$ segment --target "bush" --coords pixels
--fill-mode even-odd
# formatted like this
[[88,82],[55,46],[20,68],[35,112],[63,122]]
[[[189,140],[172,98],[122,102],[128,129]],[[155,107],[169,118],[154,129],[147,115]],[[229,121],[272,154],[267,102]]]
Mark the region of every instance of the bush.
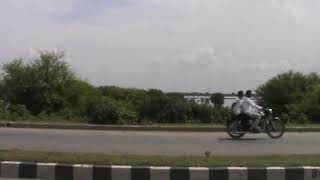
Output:
[[81,118],[80,115],[80,114],[77,110],[69,108],[65,108],[55,113],[50,114],[50,115],[62,118],[68,120],[74,119],[77,118]]
[[189,120],[191,113],[191,109],[189,105],[189,104],[179,100],[171,100],[161,111],[159,114],[160,117],[158,118],[162,120],[162,122],[173,123],[184,123],[188,120]]
[[309,123],[309,119],[307,115],[303,112],[303,108],[299,105],[291,105],[290,107],[289,116],[290,122],[298,124],[304,124]]
[[68,103],[68,106],[61,110],[64,111],[73,111],[71,112],[76,114],[74,115],[81,116],[85,116],[90,102],[94,99],[99,99],[103,97],[101,93],[97,88],[85,81],[79,80],[72,80],[65,86],[64,90],[64,94],[63,92],[64,97]]
[[296,122],[299,124],[306,124],[310,123],[309,119],[307,115],[302,113],[303,114],[299,114],[299,115],[295,121]]
[[192,119],[197,122],[204,123],[209,123],[213,122],[215,118],[214,115],[214,111],[213,107],[210,106],[205,104],[199,105],[193,102],[191,102],[192,114]]
[[101,98],[103,99],[98,99],[91,102],[89,105],[87,112],[88,117],[90,117],[92,121],[92,123],[99,124],[117,124],[117,123],[119,119],[119,113],[116,107],[112,102],[113,101],[107,98]]
[[316,85],[311,91],[307,93],[304,99],[299,105],[300,107],[307,116],[308,114],[309,119],[315,123],[319,123],[320,121],[320,85]]
[[128,125],[133,124],[138,124],[138,120],[136,112],[125,109],[123,109],[119,111],[119,119],[118,124],[125,125],[130,124]]
[[21,105],[17,104],[19,105],[12,105],[8,106],[8,109],[7,110],[9,114],[8,119],[14,121],[19,119],[24,120],[28,119],[31,115],[30,111],[27,109],[25,105]]
[[231,116],[231,112],[229,108],[222,108],[220,109],[215,109],[213,117],[214,117],[214,119],[211,123],[221,124],[225,124],[227,120],[228,119],[232,118],[229,116]]
[[144,119],[138,119],[138,123],[142,125],[152,125],[153,123],[153,121],[152,120],[147,118],[142,118]]
[[282,113],[280,116],[281,121],[285,123],[291,123],[289,115],[286,113]]
[[0,118],[3,119],[9,119],[9,112],[7,111],[8,107],[8,106],[4,101],[0,100]]

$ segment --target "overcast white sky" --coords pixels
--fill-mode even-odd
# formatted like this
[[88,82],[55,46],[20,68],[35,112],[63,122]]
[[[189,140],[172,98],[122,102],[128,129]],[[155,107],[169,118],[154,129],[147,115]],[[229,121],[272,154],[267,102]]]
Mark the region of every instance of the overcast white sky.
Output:
[[126,87],[149,88],[156,88],[168,91],[234,92],[240,89],[254,89],[271,77],[277,74],[291,69],[304,72],[320,72],[320,0],[161,0],[8,0],[0,0],[0,59],[1,63],[20,57],[30,58],[35,56],[39,50],[49,50],[59,48],[65,50],[67,54],[67,60],[75,71],[83,78],[96,85],[117,85]]

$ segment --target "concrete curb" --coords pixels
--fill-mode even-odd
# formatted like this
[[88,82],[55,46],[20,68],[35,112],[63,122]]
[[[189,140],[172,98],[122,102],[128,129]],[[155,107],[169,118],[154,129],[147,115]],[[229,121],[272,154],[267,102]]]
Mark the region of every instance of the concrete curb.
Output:
[[44,163],[14,162],[3,161],[0,164],[0,177],[11,178],[39,179],[56,180],[313,180],[320,179],[320,167],[241,167],[223,167],[217,168],[195,167],[187,167],[183,168],[177,167],[150,167],[112,166],[101,166],[77,164],[71,165],[66,164]]
[[[10,122],[6,123],[4,122],[0,122],[0,127],[24,128],[28,128],[49,129],[60,129],[83,130],[102,130],[125,131],[163,131],[186,132],[225,132],[225,127],[221,126],[217,127],[160,127],[154,126],[132,125],[100,125],[78,124],[60,124],[38,123],[20,123]],[[288,132],[320,132],[320,127],[310,128],[312,127],[290,127],[285,129]]]

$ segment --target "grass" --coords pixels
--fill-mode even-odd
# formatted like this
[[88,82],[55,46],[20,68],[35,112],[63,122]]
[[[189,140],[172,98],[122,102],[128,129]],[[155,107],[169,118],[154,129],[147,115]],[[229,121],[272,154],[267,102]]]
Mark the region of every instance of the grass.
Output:
[[309,127],[320,128],[320,124],[290,124],[286,126],[290,127]]
[[0,161],[15,161],[38,162],[66,163],[69,164],[85,164],[108,165],[120,165],[143,166],[171,166],[186,167],[190,166],[195,167],[210,167],[233,166],[305,166],[320,166],[320,154],[316,155],[279,155],[257,156],[213,156],[209,157],[201,156],[151,156],[125,155],[118,155],[96,154],[65,153],[57,152],[27,151],[15,149],[16,150],[0,150]]
[[[26,120],[19,120],[11,121],[0,119],[0,122],[6,122],[25,123],[41,123],[60,124],[83,124],[81,125],[89,124],[91,124],[87,122],[89,121],[85,119],[74,119],[70,120],[59,118],[51,118],[45,119],[35,118],[31,119],[33,118]],[[223,124],[209,124],[189,123],[180,123],[172,124],[164,123],[162,124],[143,124],[140,126],[155,127],[172,127],[176,128],[181,127],[191,127],[197,128],[197,127],[201,128],[206,127],[225,127],[225,125]],[[285,126],[290,127],[297,127],[320,128],[320,124],[288,124]]]
[[59,118],[52,118],[46,119],[34,118],[32,119],[33,118],[26,120],[14,120],[12,121],[8,120],[0,119],[0,122],[4,122],[6,123],[10,122],[19,123],[42,123],[59,124],[88,124],[88,121],[83,119],[75,120],[77,119],[70,120]]
[[[223,124],[197,124],[187,123],[184,123],[180,124],[154,124],[148,125],[146,126],[157,127],[225,127],[225,125]],[[320,124],[288,124],[285,126],[290,127],[311,127],[320,128]]]

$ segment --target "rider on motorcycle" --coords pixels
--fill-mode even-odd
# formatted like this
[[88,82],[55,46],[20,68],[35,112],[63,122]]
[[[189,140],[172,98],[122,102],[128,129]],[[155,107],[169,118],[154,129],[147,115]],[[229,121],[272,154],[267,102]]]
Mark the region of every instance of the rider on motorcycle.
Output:
[[[267,109],[263,110],[263,108],[257,105],[251,98],[251,91],[247,91],[245,97],[243,97],[243,92],[239,90],[238,95],[238,99],[232,104],[231,108],[231,116],[226,123],[227,127],[227,132],[230,137],[234,139],[238,139],[242,137],[249,132],[258,133],[263,131],[267,133],[269,137],[274,138],[280,138],[284,134],[285,128],[284,124],[278,117],[274,117],[271,109]],[[256,120],[253,122],[251,121]]]
[[261,114],[260,112],[263,108],[255,103],[251,98],[252,94],[252,93],[249,89],[246,93],[246,95],[243,99],[242,106],[242,112],[247,115],[254,120],[254,122],[251,127],[250,130],[254,131],[261,132],[261,127],[260,129],[259,124],[261,120]]

